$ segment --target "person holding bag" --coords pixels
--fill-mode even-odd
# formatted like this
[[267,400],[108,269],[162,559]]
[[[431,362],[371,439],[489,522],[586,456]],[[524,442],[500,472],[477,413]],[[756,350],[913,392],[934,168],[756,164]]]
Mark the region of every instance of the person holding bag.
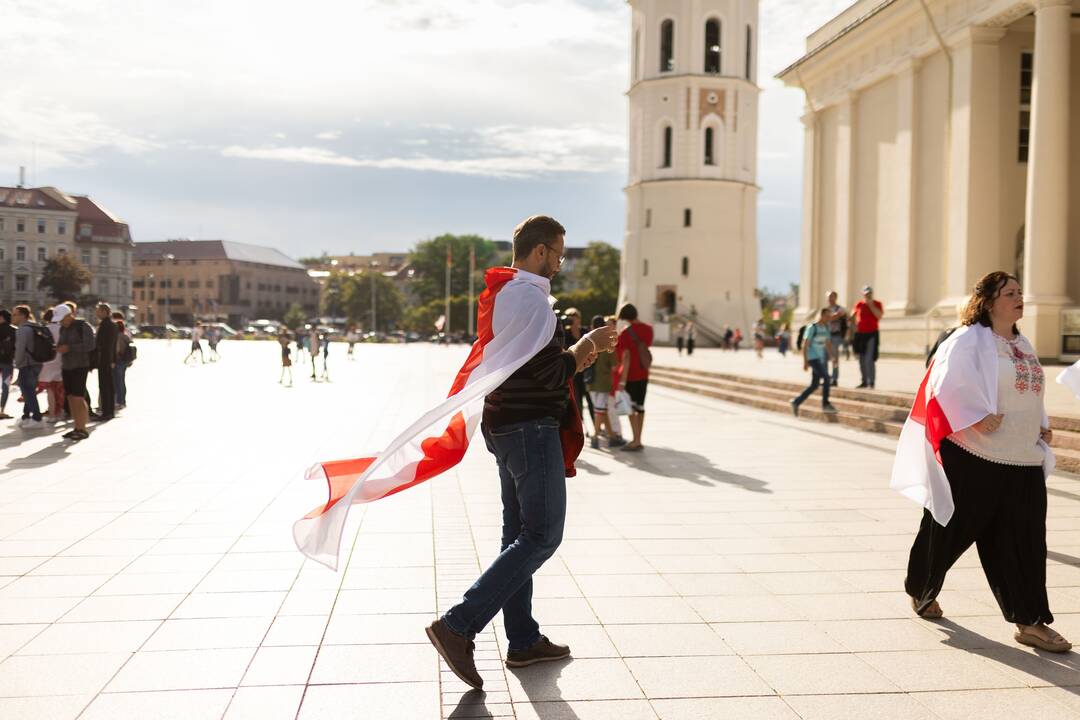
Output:
[[1015,641],[1051,652],[1068,652],[1072,644],[1047,626],[1053,622],[1046,589],[1046,477],[1053,468],[1052,434],[1044,407],[1045,375],[1033,348],[1015,325],[1023,317],[1024,297],[1016,277],[999,270],[985,276],[978,282],[963,314],[962,327],[943,341],[932,361],[900,439],[891,484],[893,488],[924,505],[923,518],[909,556],[905,588],[919,617],[940,618],[944,614],[937,598],[951,565],[974,543],[989,584],[1006,621],[1016,624]]

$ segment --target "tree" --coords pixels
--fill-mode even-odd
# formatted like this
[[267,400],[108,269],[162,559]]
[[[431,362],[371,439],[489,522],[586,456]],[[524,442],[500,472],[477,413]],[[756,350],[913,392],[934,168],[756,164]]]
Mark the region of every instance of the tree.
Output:
[[313,267],[328,264],[331,259],[325,251],[323,251],[322,255],[317,257],[303,257],[298,259],[298,262],[306,267]]
[[320,298],[320,308],[321,314],[333,317],[339,317],[345,314],[343,296],[344,288],[349,275],[342,272],[332,272],[327,279]]
[[560,315],[571,307],[578,309],[581,315],[584,324],[587,329],[594,315],[613,315],[616,310],[617,295],[607,295],[592,288],[588,288],[567,293],[563,293],[557,296],[556,310]]
[[283,317],[283,323],[287,328],[296,330],[302,329],[307,320],[307,315],[298,303],[293,303],[285,313]]
[[446,273],[447,247],[452,252],[452,262],[450,295],[466,295],[468,288],[469,264],[469,248],[475,248],[475,268],[474,286],[478,295],[483,288],[483,272],[498,262],[498,253],[492,241],[476,235],[457,235],[445,234],[435,238],[419,242],[412,250],[410,260],[416,272],[413,289],[419,304],[425,304],[433,300],[445,298],[447,291],[445,279]]
[[373,280],[375,285],[377,330],[392,330],[396,328],[404,312],[404,300],[400,291],[391,279],[378,272],[368,270],[361,274],[344,275],[341,282],[341,302],[344,313],[350,321],[362,324],[370,329],[372,285]]
[[575,271],[582,287],[597,291],[603,297],[610,297],[614,303],[618,295],[620,280],[621,253],[619,249],[604,242],[596,241],[589,243]]
[[39,288],[47,290],[51,298],[58,302],[62,302],[79,298],[84,285],[90,284],[91,275],[83,265],[67,253],[54,256],[46,262],[39,284]]

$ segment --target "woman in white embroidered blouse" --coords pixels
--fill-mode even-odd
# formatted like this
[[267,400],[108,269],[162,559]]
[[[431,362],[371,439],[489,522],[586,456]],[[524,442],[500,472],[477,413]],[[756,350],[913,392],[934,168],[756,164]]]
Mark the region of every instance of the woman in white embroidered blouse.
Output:
[[993,331],[995,356],[979,359],[997,366],[997,411],[970,427],[953,433],[940,445],[940,456],[955,504],[955,513],[946,526],[939,525],[926,510],[910,555],[905,587],[919,616],[939,619],[943,612],[936,599],[947,572],[972,543],[976,544],[983,569],[1005,619],[1017,625],[1016,642],[1054,652],[1067,652],[1072,645],[1047,625],[1053,622],[1046,593],[1046,489],[1043,465],[1046,453],[1040,440],[1048,444],[1053,436],[1045,421],[1044,400],[1045,376],[1032,347],[1015,326],[1023,314],[1023,293],[1015,277],[999,270],[981,279],[965,310],[962,324],[986,326]]

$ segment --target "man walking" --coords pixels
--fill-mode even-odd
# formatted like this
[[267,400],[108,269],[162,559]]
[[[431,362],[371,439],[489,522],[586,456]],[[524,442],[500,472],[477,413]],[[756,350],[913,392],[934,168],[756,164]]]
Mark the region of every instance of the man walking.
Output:
[[868,285],[863,288],[863,299],[854,305],[853,314],[855,322],[855,334],[853,344],[855,352],[859,357],[862,380],[858,388],[874,388],[876,379],[876,362],[879,350],[879,321],[883,314],[883,305],[874,298],[872,288]]
[[99,302],[95,309],[95,314],[99,322],[96,337],[96,366],[98,377],[99,397],[98,401],[99,411],[98,422],[105,422],[114,419],[116,399],[114,379],[117,351],[117,326],[113,321],[111,308],[107,303]]
[[[507,667],[519,667],[568,657],[570,648],[553,643],[542,635],[531,611],[533,573],[555,552],[562,539],[566,508],[566,471],[559,422],[576,408],[569,402],[569,388],[574,375],[592,364],[599,352],[611,352],[617,338],[612,327],[595,329],[564,351],[564,328],[556,321],[553,335],[544,347],[485,398],[482,432],[489,450],[496,458],[501,482],[503,509],[502,552],[465,594],[463,600],[427,628],[427,636],[454,673],[473,688],[480,689],[484,683],[475,666],[473,638],[502,610],[508,643]],[[558,272],[563,260],[565,229],[551,217],[534,216],[520,224],[514,231],[513,244],[515,276],[526,281],[516,312],[536,317],[551,313],[550,280]],[[500,342],[498,333],[490,343]]]
[[846,309],[838,303],[838,294],[834,289],[828,292],[826,306],[828,327],[832,349],[832,360],[831,383],[834,387],[838,384],[839,374],[839,352],[844,343],[848,325]]
[[653,343],[653,330],[652,326],[638,320],[638,312],[633,304],[625,303],[618,312],[618,319],[625,327],[618,337],[616,351],[620,373],[617,387],[626,390],[631,400],[631,413],[629,417],[633,436],[631,442],[622,447],[623,451],[633,452],[642,450],[643,446],[641,442],[645,409],[645,400],[651,363],[651,352],[648,348]]
[[53,320],[59,322],[61,330],[59,344],[56,349],[61,356],[62,378],[66,397],[74,423],[74,429],[63,436],[68,439],[81,440],[89,436],[86,429],[89,411],[86,399],[86,382],[88,373],[91,367],[95,344],[94,329],[84,320],[75,318],[72,306],[66,303],[55,306]]
[[0,419],[11,419],[10,415],[5,412],[13,375],[13,367],[15,348],[15,329],[11,323],[12,317],[10,312],[6,309],[0,309]]
[[16,328],[14,367],[18,372],[17,384],[23,397],[23,414],[18,426],[26,430],[43,427],[42,417],[37,396],[37,384],[42,365],[30,352],[34,341],[34,331],[30,324],[33,320],[30,308],[25,305],[15,306],[12,320]]

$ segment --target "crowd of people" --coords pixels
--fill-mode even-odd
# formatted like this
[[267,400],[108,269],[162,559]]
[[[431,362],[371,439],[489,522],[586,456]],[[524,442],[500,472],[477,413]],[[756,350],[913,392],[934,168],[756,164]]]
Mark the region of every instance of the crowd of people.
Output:
[[[88,422],[102,423],[114,419],[117,410],[125,408],[127,398],[126,373],[136,356],[136,348],[127,331],[122,313],[116,312],[106,303],[98,303],[93,310],[95,325],[78,316],[78,306],[70,300],[45,309],[38,319],[28,305],[18,305],[11,309],[0,309],[0,420],[15,419],[15,425],[22,430],[29,431],[71,421],[72,427],[63,437],[77,442],[89,437]],[[98,398],[97,410],[93,409],[87,380],[92,371],[96,371]],[[23,406],[19,417],[15,418],[6,411],[12,397]],[[44,395],[46,407],[42,412],[40,394]]]
[[[317,382],[330,380],[328,372],[328,359],[331,344],[327,335],[313,325],[301,331],[294,333],[283,327],[279,332],[277,338],[281,352],[281,370],[278,383],[290,387],[294,384],[292,371],[293,363],[292,353],[295,346],[297,362],[311,363],[311,380]],[[349,357],[352,358],[353,346],[357,340],[353,339],[349,341]],[[318,364],[321,357],[321,373]],[[353,333],[347,337],[355,337]]]

